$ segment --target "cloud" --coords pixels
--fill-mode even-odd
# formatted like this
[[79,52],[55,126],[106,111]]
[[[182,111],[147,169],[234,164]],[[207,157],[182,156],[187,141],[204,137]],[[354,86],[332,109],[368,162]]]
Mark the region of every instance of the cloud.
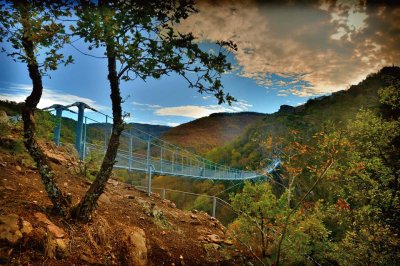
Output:
[[[97,110],[102,111],[108,110],[109,109],[105,106],[100,105],[93,100],[88,98],[86,98],[71,94],[66,94],[65,92],[61,92],[47,88],[44,88],[42,96],[37,108],[43,108],[48,107],[54,104],[58,104],[65,105],[71,104],[75,102],[83,102],[87,104]],[[5,100],[17,102],[21,102],[25,101],[25,100],[32,90],[32,85],[24,84],[14,84],[4,83],[5,85],[0,85],[0,99]],[[88,109],[87,111],[89,112],[92,110]]]
[[[260,85],[272,89],[281,89],[290,94],[306,97],[328,93],[343,89],[362,80],[367,75],[388,64],[400,64],[400,10],[399,6],[367,5],[367,1],[316,1],[306,4],[297,4],[292,1],[288,4],[260,4],[256,1],[248,0],[242,1],[226,0],[217,2],[211,1],[200,1],[198,7],[200,12],[190,17],[180,25],[180,29],[185,32],[192,32],[202,41],[233,40],[238,46],[239,50],[234,54],[240,68],[239,75],[253,79]],[[276,83],[274,77],[282,77],[290,81]]]
[[162,107],[159,105],[151,104],[141,103],[133,101],[132,104],[135,106],[146,107],[141,109],[145,110],[149,110],[157,108],[158,108]]
[[155,114],[159,116],[174,116],[194,118],[199,118],[203,117],[208,116],[213,113],[228,112],[240,112],[249,110],[249,108],[253,106],[242,99],[232,104],[232,106],[214,105],[201,106],[197,105],[190,105],[170,107],[166,107],[160,108],[155,110]]
[[175,127],[180,125],[180,123],[171,122],[167,122],[166,125],[171,127]]
[[177,116],[193,118],[198,118],[210,115],[210,114],[219,112],[223,112],[226,110],[222,107],[218,106],[203,106],[189,105],[185,105],[187,106],[166,107],[158,109],[155,112],[156,115],[161,116]]

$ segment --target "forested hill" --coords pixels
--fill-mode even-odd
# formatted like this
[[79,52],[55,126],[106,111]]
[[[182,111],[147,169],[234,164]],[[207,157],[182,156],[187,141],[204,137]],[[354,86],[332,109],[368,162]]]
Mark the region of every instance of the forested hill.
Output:
[[[130,127],[132,127],[139,130],[147,133],[153,136],[158,137],[159,137],[166,132],[171,129],[171,127],[162,125],[145,124],[141,123],[130,123],[128,124],[127,124],[126,128],[128,131]],[[89,125],[91,126],[89,127],[96,128],[104,128],[104,124],[102,123],[93,123]]]
[[266,116],[264,114],[253,112],[242,112],[240,113],[216,113],[178,126],[173,128],[163,135],[164,139],[170,142],[175,143],[199,153],[205,153],[216,147],[224,145],[233,140],[245,131],[249,125],[262,120]]
[[347,126],[348,121],[355,118],[356,114],[362,109],[367,109],[377,113],[382,112],[378,94],[379,89],[386,86],[391,83],[393,79],[400,80],[400,67],[392,66],[394,67],[384,67],[378,73],[370,74],[363,81],[356,85],[352,85],[349,89],[336,92],[328,96],[323,96],[313,99],[308,100],[306,104],[295,107],[285,105],[281,107],[279,111],[273,114],[266,115],[265,118],[249,127],[243,134],[234,141],[223,147],[217,148],[208,154],[211,159],[220,162],[226,163],[236,167],[245,167],[256,168],[262,160],[269,156],[260,146],[269,136],[273,136],[276,141],[280,138],[285,138],[288,134],[290,130],[297,130],[304,136],[311,136],[313,132],[330,124],[338,128]]

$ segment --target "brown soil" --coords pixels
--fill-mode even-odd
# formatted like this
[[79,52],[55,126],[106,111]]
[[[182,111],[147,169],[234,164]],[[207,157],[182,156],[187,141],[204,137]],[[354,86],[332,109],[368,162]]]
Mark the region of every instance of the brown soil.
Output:
[[[115,180],[110,180],[95,212],[91,224],[81,224],[50,213],[51,204],[47,197],[39,175],[30,158],[24,151],[18,152],[10,150],[10,145],[0,145],[0,215],[16,214],[32,224],[33,228],[40,228],[40,223],[33,215],[38,212],[46,214],[53,223],[65,230],[68,243],[68,255],[61,258],[49,258],[41,245],[35,245],[35,235],[14,247],[8,263],[12,265],[85,265],[89,264],[118,265],[126,263],[125,252],[126,247],[123,242],[124,229],[131,227],[137,227],[143,229],[145,233],[148,265],[238,265],[243,264],[243,260],[229,241],[225,239],[225,228],[215,219],[203,212],[186,212],[175,208],[171,202],[162,199],[156,193],[149,197],[144,193],[129,185]],[[70,193],[75,204],[89,187],[90,182],[79,174],[79,165],[73,154],[73,148],[69,147],[59,148],[50,143],[43,144],[51,160],[57,182],[65,193]],[[222,241],[217,245],[207,235],[218,235]],[[3,139],[0,144],[16,141]]]

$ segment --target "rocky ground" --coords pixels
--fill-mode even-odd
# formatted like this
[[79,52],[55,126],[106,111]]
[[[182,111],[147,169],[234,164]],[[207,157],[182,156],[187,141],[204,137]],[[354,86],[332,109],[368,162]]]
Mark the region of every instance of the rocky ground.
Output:
[[[98,207],[90,224],[81,224],[50,213],[50,204],[36,168],[30,158],[26,153],[17,134],[0,137],[0,262],[4,264],[17,265],[87,265],[92,264],[107,265],[242,265],[245,260],[236,250],[231,240],[226,238],[224,226],[216,219],[203,212],[194,211],[188,212],[177,209],[174,203],[162,199],[156,193],[149,197],[144,193],[127,184],[111,179],[108,183],[105,193],[100,198]],[[52,164],[57,182],[65,193],[70,193],[75,204],[91,184],[79,174],[79,164],[72,147],[57,147],[50,143],[41,143]]]

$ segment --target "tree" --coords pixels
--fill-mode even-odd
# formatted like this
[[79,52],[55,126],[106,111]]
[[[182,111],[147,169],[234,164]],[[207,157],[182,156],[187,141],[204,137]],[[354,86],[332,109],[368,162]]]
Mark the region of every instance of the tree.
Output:
[[[35,135],[36,131],[35,118],[35,111],[42,95],[43,89],[42,77],[50,70],[56,70],[59,64],[67,64],[72,62],[71,56],[65,59],[63,54],[58,53],[60,49],[69,39],[64,30],[64,25],[58,22],[58,18],[70,15],[69,9],[65,9],[66,2],[60,1],[2,1],[0,4],[0,42],[4,39],[12,45],[9,49],[1,48],[5,52],[17,62],[21,62],[27,65],[29,74],[33,85],[31,94],[28,96],[22,109],[22,116],[24,128],[24,144],[29,153],[34,160],[37,166],[47,193],[56,211],[66,213],[70,205],[70,200],[60,189],[54,181],[54,175],[44,154],[37,142]],[[42,62],[39,62],[38,58],[43,58]]]
[[79,18],[76,26],[71,27],[75,34],[83,38],[88,44],[89,50],[100,48],[105,50],[104,54],[108,62],[108,79],[110,84],[113,118],[112,133],[104,159],[97,177],[73,212],[74,217],[84,221],[88,221],[99,197],[103,192],[107,181],[110,176],[115,160],[119,144],[119,138],[124,128],[121,104],[120,81],[127,81],[138,78],[145,80],[149,78],[159,78],[174,72],[181,76],[188,81],[189,87],[194,88],[201,93],[212,93],[217,99],[220,104],[226,101],[230,103],[234,100],[230,95],[223,92],[220,77],[223,72],[230,69],[230,65],[227,61],[224,47],[231,49],[237,49],[233,42],[220,42],[220,51],[216,54],[205,52],[200,48],[192,34],[184,34],[177,31],[175,25],[196,11],[193,0],[176,1],[175,0],[139,1],[129,1],[80,1],[76,8],[76,14]]

